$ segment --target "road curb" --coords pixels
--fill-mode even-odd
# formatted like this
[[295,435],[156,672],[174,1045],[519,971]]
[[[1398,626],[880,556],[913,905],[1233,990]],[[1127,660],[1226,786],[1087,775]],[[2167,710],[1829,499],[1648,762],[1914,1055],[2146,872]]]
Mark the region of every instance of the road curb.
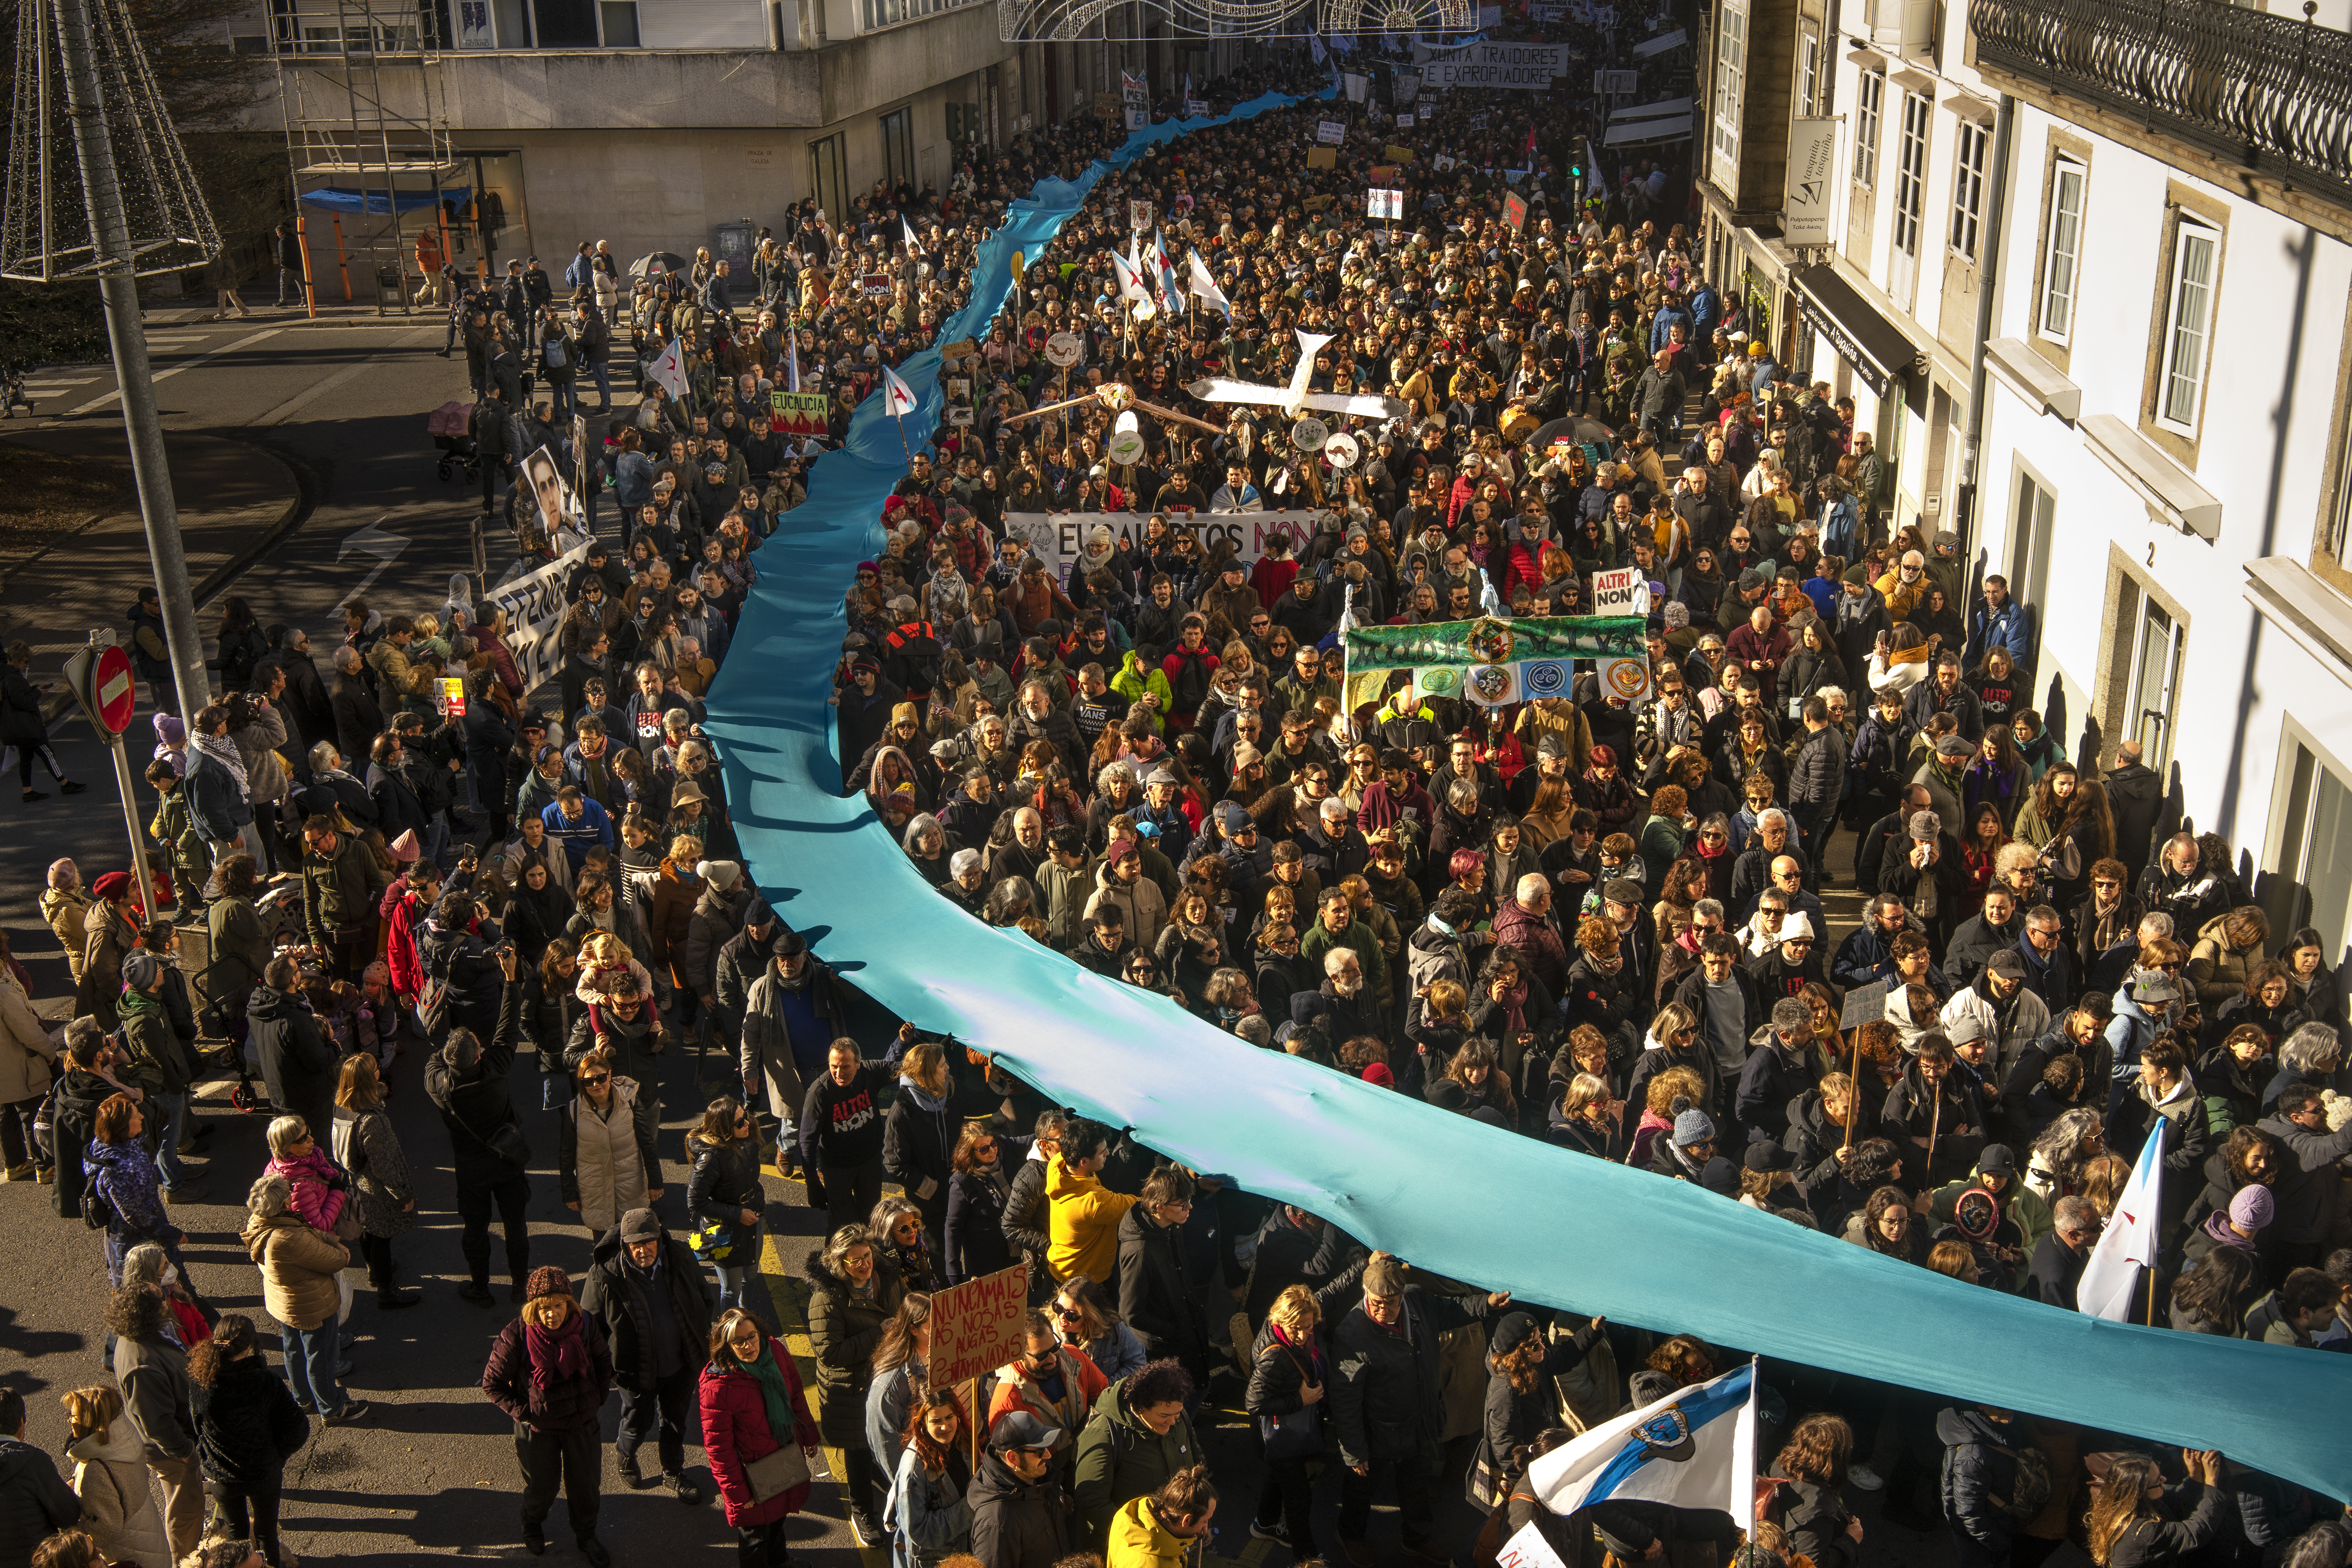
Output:
[[309,512],[302,478],[285,458],[257,444],[226,437],[215,437],[247,447],[277,466],[291,483],[294,490],[276,519],[258,531],[249,542],[194,586],[194,597],[199,604],[227,585],[293,530]]

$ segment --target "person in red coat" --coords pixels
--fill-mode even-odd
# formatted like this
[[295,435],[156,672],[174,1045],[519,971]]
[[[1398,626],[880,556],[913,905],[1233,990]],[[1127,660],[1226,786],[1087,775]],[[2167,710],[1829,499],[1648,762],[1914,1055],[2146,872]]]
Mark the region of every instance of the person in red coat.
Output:
[[751,1471],[758,1462],[796,1441],[813,1469],[821,1438],[793,1359],[781,1342],[770,1337],[754,1314],[739,1307],[724,1313],[711,1330],[709,1360],[699,1379],[699,1403],[705,1456],[724,1505],[727,1522],[739,1532],[739,1563],[745,1568],[787,1563],[786,1520],[804,1505],[811,1489],[805,1479],[762,1500],[755,1496]]
[[530,1271],[521,1313],[501,1331],[489,1353],[481,1385],[492,1402],[516,1423],[516,1445],[524,1484],[522,1505],[524,1543],[532,1555],[545,1554],[543,1525],[561,1483],[581,1555],[594,1568],[607,1568],[612,1556],[596,1537],[603,1464],[600,1412],[613,1386],[615,1371],[605,1337],[596,1322],[580,1310],[566,1272],[557,1266],[544,1266]]

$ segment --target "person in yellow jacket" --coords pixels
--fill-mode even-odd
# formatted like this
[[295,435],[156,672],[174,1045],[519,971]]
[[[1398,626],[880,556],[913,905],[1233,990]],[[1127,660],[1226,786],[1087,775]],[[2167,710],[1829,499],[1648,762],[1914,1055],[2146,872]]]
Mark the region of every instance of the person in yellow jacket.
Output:
[[1155,1493],[1132,1500],[1117,1511],[1108,1533],[1106,1568],[1193,1568],[1202,1562],[1218,1498],[1206,1465],[1196,1465],[1177,1472]]
[[1903,553],[1895,568],[1880,577],[1874,585],[1885,602],[1890,621],[1898,624],[1907,621],[1913,610],[1922,603],[1930,584],[1926,573],[1926,558],[1922,552],[1913,550]]
[[1080,1123],[1065,1141],[1063,1151],[1049,1160],[1045,1188],[1049,1205],[1049,1267],[1057,1281],[1081,1272],[1096,1281],[1116,1279],[1119,1225],[1137,1198],[1108,1190],[1097,1175],[1109,1151],[1108,1130],[1091,1121]]

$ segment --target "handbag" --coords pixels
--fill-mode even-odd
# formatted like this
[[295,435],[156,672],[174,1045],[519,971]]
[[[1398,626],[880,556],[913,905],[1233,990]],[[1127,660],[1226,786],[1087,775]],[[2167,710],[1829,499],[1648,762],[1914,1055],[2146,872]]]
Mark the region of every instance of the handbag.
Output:
[[[1317,1406],[1302,1404],[1299,1408],[1277,1417],[1261,1415],[1257,1418],[1265,1460],[1270,1463],[1311,1458],[1320,1455],[1326,1447]],[[1297,1355],[1279,1346],[1269,1346],[1269,1352],[1279,1349],[1298,1366],[1303,1384],[1310,1369],[1298,1362]]]
[[809,1483],[811,1473],[806,1459],[798,1444],[788,1436],[785,1442],[774,1451],[747,1464],[745,1468],[746,1479],[756,1502],[763,1502],[794,1487]]

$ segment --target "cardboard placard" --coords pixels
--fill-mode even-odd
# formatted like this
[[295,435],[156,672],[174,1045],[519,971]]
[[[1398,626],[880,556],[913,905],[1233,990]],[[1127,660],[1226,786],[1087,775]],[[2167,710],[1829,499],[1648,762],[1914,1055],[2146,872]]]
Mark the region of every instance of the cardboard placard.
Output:
[[1118,93],[1097,92],[1093,99],[1093,114],[1097,119],[1116,119],[1123,112],[1123,100]]
[[1376,188],[1368,193],[1368,216],[1376,219],[1394,220],[1402,217],[1402,193],[1399,190]]
[[1528,209],[1526,199],[1515,193],[1506,195],[1504,205],[1504,216],[1506,223],[1515,230],[1522,230],[1527,216]]
[[1497,1556],[1496,1568],[1566,1568],[1564,1562],[1544,1538],[1536,1522],[1531,1521],[1510,1538]]
[[464,718],[467,710],[464,678],[458,677],[442,677],[440,682],[443,712],[449,718]]
[[964,338],[944,346],[940,351],[942,362],[952,362],[964,358],[977,355],[980,351],[977,342],[970,338]]
[[1383,155],[1391,163],[1404,163],[1413,162],[1416,155],[1411,149],[1392,143],[1385,146]]
[[1323,145],[1337,146],[1343,142],[1346,129],[1343,121],[1323,121],[1318,123],[1317,141]]
[[1402,168],[1393,164],[1373,165],[1369,172],[1368,180],[1371,184],[1394,187],[1401,183]]
[[1883,984],[1865,983],[1850,989],[1845,994],[1839,1026],[1841,1033],[1884,1017],[1886,991]]
[[931,1347],[927,1373],[932,1387],[950,1387],[990,1372],[1015,1358],[1022,1349],[1023,1323],[1026,1310],[1026,1269],[1016,1266],[955,1285],[933,1296],[930,1319]]
[[1308,150],[1307,163],[1309,169],[1336,169],[1337,153],[1334,148],[1318,146]]
[[771,392],[772,428],[777,434],[794,437],[824,436],[828,433],[828,399],[823,392],[792,392],[774,390]]

